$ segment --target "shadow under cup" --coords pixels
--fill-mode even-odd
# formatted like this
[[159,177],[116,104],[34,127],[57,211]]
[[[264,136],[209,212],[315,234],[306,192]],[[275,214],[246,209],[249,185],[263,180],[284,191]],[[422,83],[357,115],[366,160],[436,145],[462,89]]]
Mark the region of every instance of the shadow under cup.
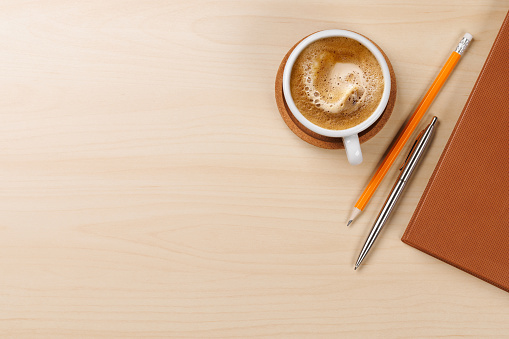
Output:
[[[275,90],[276,102],[280,113],[284,121],[293,132],[303,140],[315,146],[328,149],[340,149],[345,148],[344,138],[347,144],[350,135],[354,135],[358,145],[370,139],[381,130],[388,120],[393,110],[396,97],[396,78],[391,63],[383,51],[374,43],[365,37],[357,33],[343,30],[328,30],[315,33],[303,39],[292,48],[284,57],[279,67],[276,77]],[[378,114],[374,114],[362,123],[347,130],[327,130],[311,123],[299,112],[290,96],[290,100],[285,100],[285,93],[289,92],[289,80],[292,68],[296,58],[305,47],[314,41],[329,37],[336,37],[338,36],[351,38],[361,42],[376,56],[372,49],[377,48],[379,56],[377,59],[382,66],[384,61],[387,67],[384,73],[384,80],[391,80],[384,83],[384,95],[387,93],[385,109],[382,108]],[[360,162],[358,157],[351,157],[347,154],[349,161],[353,164],[359,164],[362,160],[362,155],[360,154]],[[283,88],[285,69],[286,68],[287,87],[285,92]],[[366,41],[372,47],[366,46]],[[287,62],[290,57],[291,64]],[[382,97],[381,103],[383,103],[384,97]],[[360,145],[357,150],[360,152]],[[379,58],[383,58],[381,63]],[[297,47],[296,53],[293,53]]]

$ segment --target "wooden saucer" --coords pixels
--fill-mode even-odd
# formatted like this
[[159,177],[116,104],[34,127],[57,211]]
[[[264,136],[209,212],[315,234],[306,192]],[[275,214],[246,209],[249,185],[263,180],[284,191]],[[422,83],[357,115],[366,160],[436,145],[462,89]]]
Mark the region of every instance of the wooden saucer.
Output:
[[[283,119],[289,128],[299,137],[303,140],[315,146],[327,149],[344,149],[343,138],[337,138],[322,136],[304,127],[294,116],[285,102],[282,85],[284,68],[287,60],[290,54],[300,41],[290,49],[283,59],[280,65],[276,76],[275,85],[275,96],[278,109]],[[366,129],[359,133],[359,142],[362,143],[370,139],[382,129],[387,122],[393,110],[396,98],[397,91],[395,74],[392,65],[384,52],[380,47],[370,40],[381,52],[388,64],[391,77],[391,88],[389,100],[385,110],[376,122]]]

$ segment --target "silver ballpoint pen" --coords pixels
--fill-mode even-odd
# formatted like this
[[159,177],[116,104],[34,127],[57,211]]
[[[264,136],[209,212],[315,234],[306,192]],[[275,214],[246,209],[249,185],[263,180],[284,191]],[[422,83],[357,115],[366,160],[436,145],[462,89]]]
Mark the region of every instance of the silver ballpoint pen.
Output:
[[408,180],[416,167],[420,159],[424,153],[428,145],[434,130],[435,125],[437,121],[437,117],[435,116],[427,127],[420,133],[410,151],[404,163],[400,169],[401,172],[378,216],[366,241],[360,253],[354,268],[355,270],[360,266],[389,217]]

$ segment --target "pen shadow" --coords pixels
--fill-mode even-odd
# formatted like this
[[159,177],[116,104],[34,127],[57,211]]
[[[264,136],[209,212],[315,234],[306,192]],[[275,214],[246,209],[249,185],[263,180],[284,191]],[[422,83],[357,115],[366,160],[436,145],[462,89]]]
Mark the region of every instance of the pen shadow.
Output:
[[[358,195],[359,196],[367,185],[383,162],[385,158],[396,143],[399,137],[404,130],[422,100],[451,54],[451,50],[447,50],[440,58],[441,62],[433,74],[430,75],[430,78],[425,87],[425,92],[420,95],[416,100],[415,104],[409,109],[409,113],[393,137],[391,141],[379,159],[370,176],[367,177]],[[394,163],[383,179],[396,180],[399,171],[405,159],[417,136],[431,120],[433,114],[429,113],[435,100],[432,103],[419,122],[400,152],[396,158]],[[393,183],[381,189],[381,184],[374,194],[373,200],[381,196],[387,197],[392,189]],[[377,218],[380,208],[375,209],[365,209],[362,216],[368,220],[373,221]],[[359,243],[358,247],[357,256],[365,242],[365,240],[373,227],[367,227],[363,233],[362,242]],[[380,240],[381,235],[386,227],[384,227],[380,232],[375,243],[373,245],[375,248]],[[408,187],[406,187],[401,194],[398,200],[402,200]],[[369,263],[369,253],[364,260],[363,264]],[[412,175],[415,176],[419,169],[417,167]],[[353,262],[355,263],[358,257],[354,255]],[[428,147],[431,147],[433,140],[430,140]],[[455,36],[454,40],[457,44],[459,41]],[[399,104],[396,98],[395,108]],[[444,84],[444,87],[449,81],[449,77]],[[387,221],[390,222],[393,212]],[[395,171],[391,169],[394,167],[398,169]],[[423,154],[423,159],[427,156]],[[437,120],[437,128],[439,123]],[[409,187],[410,181],[407,185]],[[381,203],[383,204],[386,199]],[[403,152],[403,158],[401,155]]]
[[[411,189],[414,178],[419,176],[419,173],[423,170],[421,165],[429,154],[429,150],[434,144],[434,134],[429,141],[427,148],[412,173],[400,195],[395,205],[384,226],[380,231],[368,254],[366,256],[362,263],[356,271],[362,271],[362,267],[370,262],[370,253],[383,241],[383,234],[386,230],[395,214],[398,206],[404,198],[407,193],[406,192]],[[368,236],[372,229],[372,224],[371,227],[367,227],[364,231],[361,237],[363,241],[359,243],[356,250],[353,254],[352,262],[355,264],[359,254]],[[375,221],[380,211],[377,209],[370,212],[368,219],[369,220]],[[438,119],[435,124],[435,133],[440,123]],[[390,188],[392,191],[393,184]],[[385,194],[388,195],[390,191]],[[386,200],[382,203],[384,204]]]

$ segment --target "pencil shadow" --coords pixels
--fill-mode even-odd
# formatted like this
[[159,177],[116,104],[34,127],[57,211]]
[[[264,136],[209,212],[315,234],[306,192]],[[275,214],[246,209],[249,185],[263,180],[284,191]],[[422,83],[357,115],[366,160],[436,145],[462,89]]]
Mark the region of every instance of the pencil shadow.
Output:
[[[361,189],[364,189],[383,162],[383,161],[389,153],[389,152],[396,143],[399,137],[405,129],[411,118],[414,112],[416,111],[426,92],[424,92],[417,100],[410,110],[411,114],[409,114],[403,122],[386,149],[379,159],[370,176],[366,180],[364,184]],[[434,100],[428,109],[419,122],[416,128],[412,133],[409,139],[405,144],[401,152],[406,156],[406,154],[410,148],[419,132],[421,131],[428,122],[427,121],[432,114],[429,113],[429,109],[431,109],[434,102]],[[438,74],[450,55],[449,50],[443,59],[442,57],[442,62],[434,75],[430,77],[431,81],[426,85],[426,91],[428,90]],[[404,161],[397,159],[402,159],[399,153],[394,164],[397,165],[398,169],[400,168],[398,161]],[[444,83],[444,87],[446,85],[449,79]],[[397,108],[397,100],[395,105]],[[441,93],[439,92],[437,96]],[[363,192],[361,191],[359,195]]]

